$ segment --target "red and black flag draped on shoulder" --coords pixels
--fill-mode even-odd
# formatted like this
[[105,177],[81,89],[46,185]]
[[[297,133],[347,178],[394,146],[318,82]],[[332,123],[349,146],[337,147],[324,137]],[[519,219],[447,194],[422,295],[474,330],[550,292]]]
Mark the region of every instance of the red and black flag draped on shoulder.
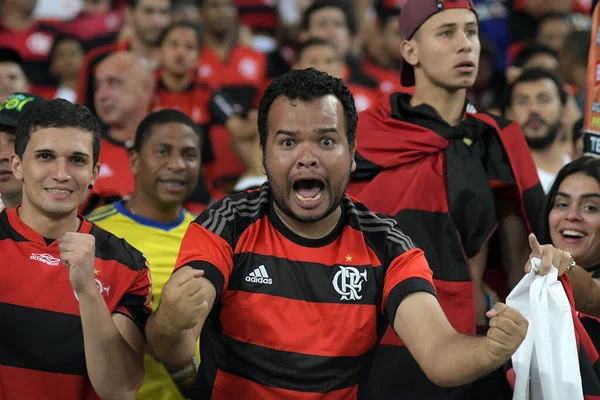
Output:
[[[410,95],[397,93],[383,98],[377,106],[360,114],[357,133],[357,168],[347,191],[371,209],[394,217],[401,227],[424,252],[432,270],[440,303],[453,326],[461,333],[475,334],[476,324],[474,289],[466,259],[475,255],[493,236],[498,225],[495,203],[497,196],[517,202],[529,231],[539,231],[544,205],[544,194],[530,153],[521,130],[515,123],[484,113],[467,113],[459,125],[451,128],[429,105],[409,106]],[[377,354],[372,375],[372,397],[379,399],[395,398],[400,393],[410,399],[458,399],[464,397],[465,388],[443,389],[431,384],[390,327]]]

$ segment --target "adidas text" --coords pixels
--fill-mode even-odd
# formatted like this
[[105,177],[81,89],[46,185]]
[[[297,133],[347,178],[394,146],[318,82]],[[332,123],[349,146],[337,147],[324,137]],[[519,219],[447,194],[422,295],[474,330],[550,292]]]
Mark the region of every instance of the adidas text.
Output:
[[257,277],[246,276],[245,279],[246,281],[254,283],[267,284],[272,284],[272,280],[271,278],[267,278]]

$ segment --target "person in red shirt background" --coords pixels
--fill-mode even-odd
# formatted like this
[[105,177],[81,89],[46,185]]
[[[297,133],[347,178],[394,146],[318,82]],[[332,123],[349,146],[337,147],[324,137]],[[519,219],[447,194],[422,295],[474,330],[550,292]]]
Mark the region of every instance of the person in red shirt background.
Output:
[[44,95],[44,92],[55,85],[55,79],[49,74],[48,56],[53,41],[59,30],[59,21],[34,19],[33,12],[37,4],[37,0],[2,0],[0,4],[0,43],[17,51],[23,61],[23,68],[28,79],[31,84],[31,90],[32,94]]
[[265,54],[256,51],[239,42],[238,19],[238,10],[233,0],[203,0],[200,9],[203,21],[203,44],[198,69],[198,75],[201,80],[208,81],[215,90],[220,90],[230,98],[235,100],[234,112],[247,119],[248,125],[236,127],[213,124],[209,130],[213,159],[205,165],[207,179],[212,180],[226,192],[230,191],[248,167],[239,154],[249,145],[254,146],[257,136],[256,113],[252,110],[256,108],[267,77],[267,63]]
[[49,56],[49,64],[50,72],[57,81],[57,86],[46,94],[45,98],[62,98],[76,103],[76,93],[78,73],[83,61],[84,55],[84,47],[81,41],[74,36],[63,34],[58,34],[54,41]]
[[144,117],[149,113],[154,87],[154,79],[151,71],[143,60],[129,52],[120,52],[112,54],[98,65],[95,77],[95,103],[99,118],[106,127],[102,137],[102,146],[100,154],[101,167],[97,181],[91,192],[88,203],[83,206],[81,212],[85,215],[100,205],[107,204],[131,194],[133,187],[133,178],[129,165],[129,149],[133,143],[137,127]]
[[100,62],[106,58],[109,54],[120,51],[129,51],[155,64],[159,40],[163,31],[171,21],[170,11],[171,5],[171,0],[128,0],[125,10],[125,20],[129,23],[121,28],[122,37],[118,39],[112,44],[98,47],[89,52],[86,56],[79,74],[77,89],[77,102],[89,108],[92,112],[96,113],[94,98],[94,78],[95,70]]

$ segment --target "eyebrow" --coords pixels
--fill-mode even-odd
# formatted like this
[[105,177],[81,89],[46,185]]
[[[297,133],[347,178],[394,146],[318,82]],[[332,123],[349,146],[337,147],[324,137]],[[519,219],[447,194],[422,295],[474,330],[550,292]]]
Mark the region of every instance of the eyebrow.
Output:
[[[323,128],[319,128],[315,130],[315,133],[320,134],[318,135],[331,134],[329,133],[339,134],[339,132],[337,128],[333,127],[327,127]],[[298,135],[298,131],[293,131],[283,130],[279,129],[275,134],[275,136],[282,135],[292,136],[293,137]]]
[[[455,23],[451,22],[449,23],[445,23],[440,25],[437,29],[450,28],[454,28],[458,26],[458,23]],[[469,27],[477,26],[477,22],[475,21],[470,21],[464,24]]]
[[[90,155],[84,152],[76,151],[75,151],[71,153],[71,156],[76,156],[81,157],[88,158],[92,157]],[[48,153],[55,154],[57,153],[53,150],[51,149],[47,149],[41,148],[43,149],[38,149],[34,151],[34,154],[44,153]]]
[[[582,199],[593,198],[599,198],[600,200],[600,193],[586,193],[581,196]],[[560,196],[571,199],[570,198],[572,197],[568,194],[563,192],[557,192],[557,195],[555,196]]]

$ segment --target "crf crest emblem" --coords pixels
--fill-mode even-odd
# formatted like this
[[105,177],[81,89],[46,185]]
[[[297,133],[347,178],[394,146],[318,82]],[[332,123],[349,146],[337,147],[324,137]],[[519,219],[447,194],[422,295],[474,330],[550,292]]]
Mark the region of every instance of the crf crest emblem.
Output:
[[362,299],[362,295],[361,292],[363,283],[367,281],[367,271],[360,272],[356,267],[349,267],[339,266],[340,270],[335,274],[332,282],[334,288],[341,296],[340,300],[345,300],[349,301]]

